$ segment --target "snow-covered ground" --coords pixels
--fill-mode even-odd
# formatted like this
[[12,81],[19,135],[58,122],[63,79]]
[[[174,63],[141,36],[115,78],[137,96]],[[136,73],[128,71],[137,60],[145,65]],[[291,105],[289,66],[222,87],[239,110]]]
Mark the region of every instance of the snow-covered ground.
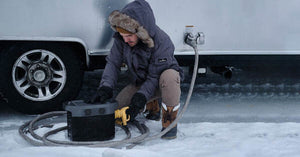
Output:
[[[119,156],[130,157],[140,156],[149,157],[157,156],[168,157],[183,156],[188,157],[203,156],[208,157],[212,156],[233,157],[263,157],[270,156],[274,157],[285,156],[291,157],[300,155],[300,117],[299,92],[276,93],[267,91],[262,93],[252,92],[247,93],[235,92],[230,92],[231,86],[239,86],[239,84],[226,84],[222,85],[222,90],[217,84],[211,84],[197,84],[189,106],[178,126],[178,137],[174,140],[166,140],[158,139],[146,142],[136,146],[132,149],[118,148],[100,148],[78,147],[36,147],[29,144],[19,136],[18,131],[19,126],[25,122],[32,119],[37,116],[22,115],[4,106],[0,107],[0,157],[20,157],[22,156],[39,157],[43,156],[48,157],[58,156],[69,157],[80,157],[85,156],[94,157],[121,157]],[[83,86],[83,91],[78,98],[85,98],[94,90],[89,90],[97,84],[99,79],[98,74],[88,74],[85,78],[85,86]],[[161,128],[160,122],[152,121],[145,121],[146,125],[150,128],[151,135],[158,133]],[[185,99],[189,84],[186,81],[182,86],[183,92],[181,102],[183,103]],[[67,140],[66,132],[62,132],[49,138]],[[120,138],[125,135],[123,131],[116,127],[116,139]],[[133,135],[138,135],[138,130],[131,128]],[[36,131],[40,134],[45,133],[45,129],[40,129]],[[265,84],[261,87],[269,87],[271,84]]]
[[[129,150],[124,149],[102,148],[74,147],[34,147],[24,141],[17,133],[17,126],[21,124],[21,122],[13,121],[15,122],[3,123],[0,124],[1,128],[5,127],[10,129],[1,130],[0,157],[18,157],[22,156],[39,157],[43,156],[50,157],[57,156],[72,157],[93,156],[97,157],[101,156],[112,157],[122,156],[127,157],[138,157],[143,156],[147,157],[160,156],[164,157],[168,156],[172,157],[177,156],[179,157],[186,156],[194,157],[199,156],[215,156],[230,157],[253,156],[260,157],[270,156],[274,157],[281,156],[286,156],[290,157],[299,155],[300,139],[299,135],[300,129],[300,125],[297,123],[215,123],[180,123],[178,137],[177,139],[168,141],[159,139],[139,145]],[[149,122],[147,124],[153,133],[159,131],[159,122]],[[118,131],[117,134],[125,134],[121,131]]]

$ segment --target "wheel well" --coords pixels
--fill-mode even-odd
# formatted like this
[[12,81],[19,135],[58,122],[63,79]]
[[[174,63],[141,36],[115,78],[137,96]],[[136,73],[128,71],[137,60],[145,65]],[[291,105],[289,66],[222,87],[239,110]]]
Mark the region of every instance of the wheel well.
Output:
[[25,44],[27,43],[39,45],[51,44],[56,46],[60,44],[70,47],[73,51],[79,58],[81,61],[81,66],[83,70],[86,70],[88,68],[87,63],[87,55],[85,47],[80,43],[72,41],[0,41],[0,53],[2,53],[2,50],[10,47],[16,45],[21,44]]

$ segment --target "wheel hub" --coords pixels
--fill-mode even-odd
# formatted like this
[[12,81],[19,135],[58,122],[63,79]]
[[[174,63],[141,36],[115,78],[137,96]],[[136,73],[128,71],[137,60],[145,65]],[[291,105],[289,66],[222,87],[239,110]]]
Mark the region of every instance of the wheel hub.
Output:
[[36,63],[31,66],[30,67],[28,71],[28,78],[29,82],[33,84],[33,85],[40,86],[44,86],[48,84],[52,78],[52,74],[53,74],[48,65],[43,63]]
[[34,72],[33,77],[36,81],[41,82],[44,80],[45,80],[46,76],[45,72],[42,70],[36,70],[38,71]]

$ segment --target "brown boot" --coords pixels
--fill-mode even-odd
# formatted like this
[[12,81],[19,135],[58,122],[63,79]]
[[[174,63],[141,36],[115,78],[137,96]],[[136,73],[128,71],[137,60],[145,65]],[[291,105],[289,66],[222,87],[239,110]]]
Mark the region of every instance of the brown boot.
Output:
[[146,111],[148,111],[149,112],[146,117],[147,119],[159,121],[160,119],[160,108],[159,103],[157,99],[154,100],[146,104]]
[[[164,104],[162,104],[163,108],[162,110],[163,114],[162,119],[162,131],[170,125],[176,118],[178,112],[179,106],[180,105],[178,105],[174,107],[169,107]],[[177,136],[177,125],[170,130],[164,135],[160,138],[165,139],[175,139]]]

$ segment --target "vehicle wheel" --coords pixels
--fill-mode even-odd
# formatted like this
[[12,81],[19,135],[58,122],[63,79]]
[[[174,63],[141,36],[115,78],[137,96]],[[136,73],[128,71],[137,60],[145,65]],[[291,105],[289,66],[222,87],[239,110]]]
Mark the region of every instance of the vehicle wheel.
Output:
[[81,87],[83,75],[81,68],[80,58],[76,56],[72,49],[65,45],[57,43],[55,44],[38,43],[32,44],[23,44],[17,44],[10,47],[4,51],[5,59],[6,62],[3,69],[6,85],[4,93],[8,99],[8,103],[10,106],[18,111],[29,114],[43,113],[49,111],[61,109],[62,103],[65,101],[70,100],[76,97]]

